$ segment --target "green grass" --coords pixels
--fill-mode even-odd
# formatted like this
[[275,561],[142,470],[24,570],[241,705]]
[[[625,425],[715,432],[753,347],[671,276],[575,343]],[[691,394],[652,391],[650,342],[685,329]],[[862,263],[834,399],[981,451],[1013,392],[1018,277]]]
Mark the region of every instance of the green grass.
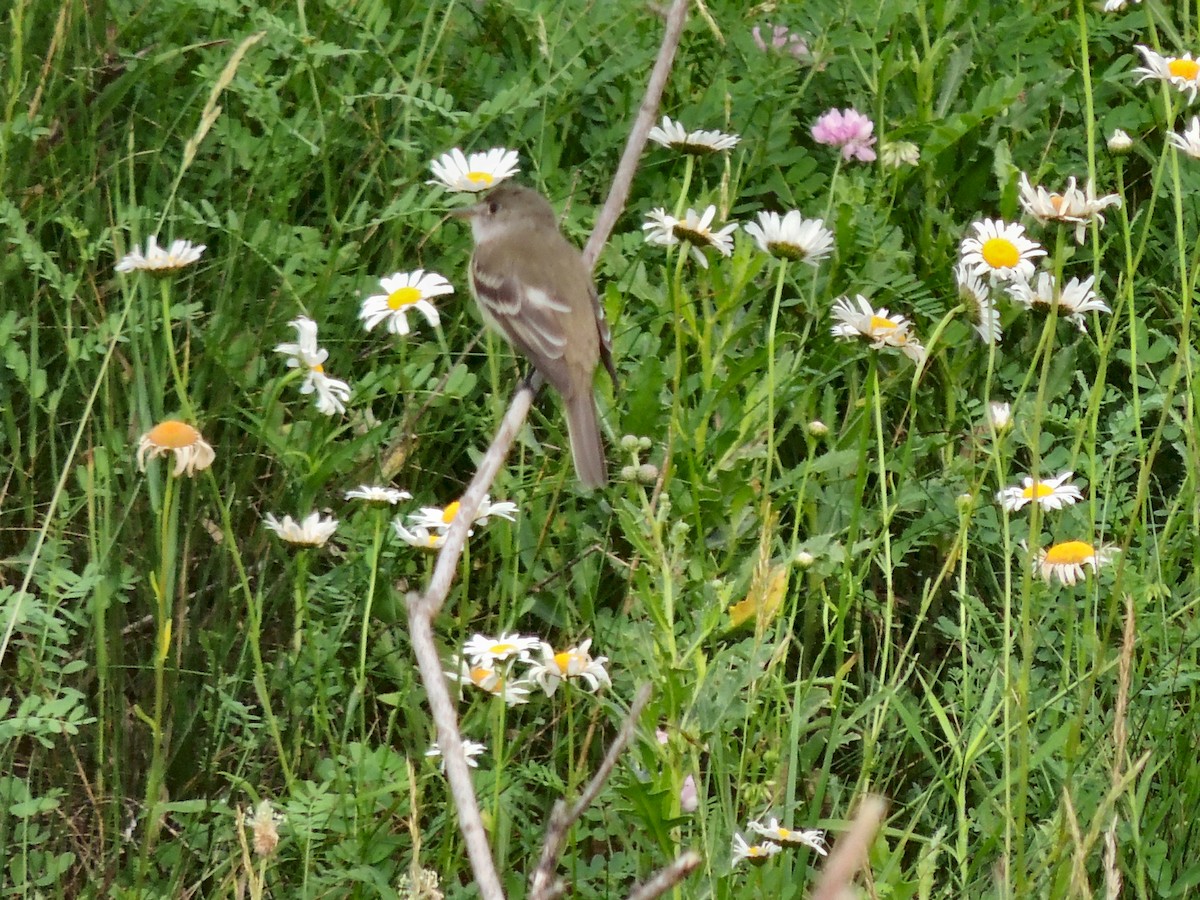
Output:
[[[1116,14],[1079,2],[997,4],[976,0],[782,3],[769,12],[717,0],[692,12],[662,108],[691,127],[740,133],[735,150],[690,162],[651,144],[596,277],[613,328],[620,389],[596,380],[612,467],[653,466],[588,497],[575,490],[559,401],[542,396],[491,493],[521,512],[477,528],[437,628],[447,666],[470,635],[517,631],[607,657],[613,688],[593,695],[570,685],[509,709],[474,691],[459,706],[464,735],[488,744],[475,780],[498,868],[511,896],[523,895],[553,801],[588,781],[640,683],[655,689],[633,744],[599,799],[572,832],[560,870],[577,897],[616,897],[690,847],[705,859],[677,897],[807,896],[822,864],[809,850],[730,869],[730,840],[754,818],[841,835],[867,792],[891,803],[859,883],[868,897],[1101,897],[1119,874],[1126,897],[1185,897],[1198,889],[1200,507],[1194,286],[1200,267],[1200,163],[1165,145],[1192,117],[1186,95],[1134,75],[1140,43],[1174,55],[1200,51],[1198,6],[1149,0]],[[546,192],[581,245],[604,198],[661,38],[662,20],[643,4],[561,2],[241,4],[226,1],[14,3],[0,26],[0,460],[0,880],[4,896],[241,896],[404,896],[400,880],[425,866],[448,897],[475,896],[444,777],[424,753],[435,735],[406,635],[405,595],[423,589],[434,557],[397,541],[389,519],[459,497],[525,368],[499,340],[484,334],[465,286],[470,234],[444,214],[461,201],[427,184],[430,160],[452,147],[517,149],[524,179]],[[1077,245],[1072,230],[1022,220],[1064,277],[1092,275],[1112,314],[1088,314],[1084,328],[1000,301],[1004,341],[993,349],[976,338],[951,274],[972,221],[1018,219],[1019,174],[1057,190],[1072,176],[1124,201]],[[715,204],[728,222],[791,209],[826,220],[837,251],[817,267],[769,259],[745,236],[706,269],[642,238],[646,213]],[[443,273],[457,288],[408,339],[361,329],[357,309],[383,275],[423,268]],[[860,293],[910,319],[929,352],[927,364],[830,337],[832,301]],[[872,116],[878,137],[921,147],[916,168],[845,162],[809,135],[823,111],[852,106]],[[354,389],[345,415],[321,416],[275,349],[301,314],[317,321],[329,371]],[[134,460],[139,437],[167,417],[192,421],[217,452],[213,467],[188,479]],[[1073,538],[1117,546],[1113,562],[1074,587],[1044,582],[1029,565],[1033,549]],[[993,494],[1025,475],[1071,469],[1086,499],[1062,511],[1004,513]],[[171,280],[115,274],[114,263],[151,234],[207,244],[202,260]],[[330,545],[296,553],[262,527],[262,518],[317,510],[340,520]],[[237,815],[267,797],[286,817],[275,853],[258,858]],[[806,36],[819,65],[758,51],[749,29],[779,21]],[[359,483],[391,483],[415,495],[391,512],[342,500]],[[990,400],[1014,403],[1014,429],[997,435],[986,425]],[[747,599],[774,612],[731,629],[729,608]],[[699,809],[682,813],[678,793],[689,774],[699,787]],[[1105,149],[1114,127],[1135,137],[1127,157]]]

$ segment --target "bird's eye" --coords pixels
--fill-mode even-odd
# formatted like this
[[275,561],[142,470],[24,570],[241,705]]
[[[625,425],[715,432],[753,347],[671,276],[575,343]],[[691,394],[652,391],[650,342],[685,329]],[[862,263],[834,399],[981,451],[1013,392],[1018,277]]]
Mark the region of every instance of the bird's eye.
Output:
[[499,206],[495,200],[491,200],[488,204],[488,209],[490,214],[494,215],[497,213]]

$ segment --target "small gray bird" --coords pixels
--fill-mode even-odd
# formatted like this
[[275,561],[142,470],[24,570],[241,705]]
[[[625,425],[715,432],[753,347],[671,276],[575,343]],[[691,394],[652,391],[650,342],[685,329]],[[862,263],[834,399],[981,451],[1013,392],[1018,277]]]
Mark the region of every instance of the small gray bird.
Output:
[[538,191],[507,181],[492,190],[477,205],[452,213],[471,222],[475,246],[470,266],[471,287],[486,322],[526,356],[563,399],[575,469],[580,482],[589,489],[605,485],[607,470],[592,382],[597,363],[602,361],[616,385],[616,375],[611,354],[611,336],[589,272],[577,248],[560,233],[552,206]]

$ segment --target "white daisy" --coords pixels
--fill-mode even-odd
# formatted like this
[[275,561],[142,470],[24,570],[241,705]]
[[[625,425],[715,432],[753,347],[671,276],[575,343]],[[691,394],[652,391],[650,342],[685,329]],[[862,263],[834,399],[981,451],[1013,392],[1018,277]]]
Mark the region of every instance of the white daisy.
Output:
[[331,517],[326,518],[315,511],[299,522],[288,515],[284,516],[282,522],[269,512],[264,518],[264,525],[286,542],[300,546],[315,547],[323,546],[333,534],[338,525],[338,521]]
[[1200,117],[1193,117],[1187,129],[1179,133],[1169,132],[1166,136],[1169,143],[1177,149],[1194,159],[1200,159]]
[[772,817],[766,824],[755,821],[748,824],[749,830],[780,844],[791,844],[808,846],[822,856],[828,855],[828,849],[825,840],[825,832],[819,829],[803,830],[792,830],[781,826],[777,818]]
[[732,860],[732,865],[737,866],[740,862],[745,861],[753,865],[761,865],[772,856],[781,852],[783,848],[778,844],[767,841],[749,844],[740,833],[735,833],[732,846],[733,853]]
[[740,136],[733,134],[728,134],[717,131],[696,131],[688,132],[682,124],[664,116],[661,125],[653,127],[648,134],[648,139],[668,148],[695,155],[706,155],[732,149],[740,142]]
[[590,637],[578,646],[556,653],[549,644],[541,643],[542,661],[534,663],[527,672],[527,678],[539,684],[548,696],[554,695],[560,680],[582,679],[593,693],[602,687],[611,687],[611,682],[605,667],[606,657],[592,657],[588,651],[592,642]]
[[804,219],[798,211],[790,210],[782,217],[776,212],[759,212],[756,223],[747,224],[744,229],[756,242],[761,250],[774,256],[796,261],[801,260],[815,267],[820,260],[827,258],[834,247],[834,238],[821,219]]
[[136,248],[124,256],[117,264],[115,268],[117,272],[147,271],[153,274],[168,274],[197,262],[207,245],[194,245],[188,240],[175,240],[166,250],[157,244],[157,236],[153,235],[147,239],[145,253]]
[[446,533],[442,531],[432,531],[426,528],[418,526],[410,530],[404,526],[401,520],[398,518],[393,521],[393,527],[398,537],[409,545],[423,549],[433,550],[440,549],[446,542]]
[[830,329],[834,337],[847,340],[858,339],[868,341],[874,349],[889,347],[898,349],[915,362],[922,363],[925,358],[925,349],[910,331],[911,323],[903,316],[893,316],[886,308],[874,309],[863,295],[857,295],[853,301],[846,297],[837,298],[832,309],[833,317],[839,322]]
[[472,666],[462,661],[457,670],[444,670],[444,675],[449,679],[459,684],[470,684],[494,696],[502,698],[508,706],[526,703],[530,694],[529,681],[525,679],[511,679],[506,673],[489,666]]
[[453,293],[453,286],[439,274],[418,269],[411,273],[396,273],[379,280],[384,293],[370,296],[363,302],[359,315],[366,330],[370,331],[386,320],[389,333],[406,335],[411,332],[406,314],[411,310],[420,312],[432,327],[437,327],[440,321],[438,311],[428,300],[433,297]]
[[190,425],[178,420],[167,420],[157,424],[140,438],[136,456],[138,470],[145,471],[145,461],[171,452],[175,456],[173,473],[176,477],[185,474],[190,476],[209,467],[215,459],[215,451],[203,438],[199,431]]
[[670,215],[662,207],[652,210],[643,226],[647,242],[662,245],[673,245],[682,241],[687,243],[693,257],[701,267],[708,268],[708,261],[701,250],[705,247],[713,247],[726,258],[732,254],[733,246],[732,234],[739,226],[734,222],[717,231],[712,231],[711,226],[716,213],[716,207],[710,204],[701,215],[690,207],[682,220]]
[[482,192],[519,172],[518,153],[504,148],[494,148],[484,152],[473,153],[467,158],[459,148],[455,148],[431,162],[431,168],[436,178],[428,184],[440,184],[451,190],[461,192]]
[[[468,766],[478,768],[478,757],[487,750],[486,745],[465,738],[462,742],[462,750]],[[438,742],[434,741],[424,755],[427,758],[437,758],[439,762],[440,771],[445,771],[445,761],[442,757],[442,752]]]
[[1192,59],[1191,53],[1187,53],[1182,57],[1164,56],[1143,45],[1137,45],[1137,50],[1142,54],[1146,65],[1132,70],[1140,75],[1138,84],[1150,79],[1157,79],[1172,86],[1178,91],[1189,95],[1189,103],[1194,101],[1200,86],[1200,61]]
[[[461,506],[461,501],[454,501],[443,508],[423,507],[416,513],[409,515],[409,519],[418,527],[433,530],[448,531]],[[486,525],[490,517],[497,517],[515,521],[515,514],[519,511],[516,504],[508,501],[494,503],[490,501],[489,495],[485,495],[476,511],[472,524]]]
[[959,297],[971,316],[974,329],[985,343],[998,344],[1002,337],[999,315],[992,298],[990,283],[986,282],[961,260],[955,267],[954,274],[958,289]]
[[1073,476],[1073,471],[1064,471],[1055,477],[1041,480],[1035,483],[1031,477],[1023,477],[1022,486],[1007,487],[996,493],[996,500],[1009,512],[1017,511],[1027,504],[1035,502],[1044,510],[1057,510],[1082,500],[1083,496],[1078,488],[1067,483]]
[[403,500],[411,499],[412,495],[406,491],[384,486],[360,485],[359,487],[345,492],[344,498],[348,500],[356,499],[373,504],[385,504],[394,505]]
[[1044,256],[1046,252],[1040,245],[1024,237],[1024,227],[1018,224],[986,219],[972,224],[976,236],[965,238],[960,249],[962,262],[980,277],[987,276],[993,281],[1027,280],[1033,276],[1035,268],[1033,261],[1035,257]]
[[1094,572],[1111,561],[1119,549],[1109,545],[1096,546],[1086,541],[1072,540],[1053,544],[1048,548],[1040,550],[1035,561],[1035,569],[1039,571],[1044,580],[1049,581],[1056,577],[1061,584],[1072,585],[1085,577],[1085,569],[1089,568]]
[[1116,193],[1096,198],[1093,184],[1089,181],[1085,190],[1078,189],[1074,176],[1070,177],[1062,193],[1052,193],[1040,185],[1035,187],[1029,182],[1027,174],[1022,171],[1020,183],[1020,203],[1025,212],[1044,225],[1048,222],[1074,223],[1076,243],[1083,244],[1088,224],[1094,221],[1103,226],[1104,218],[1101,212],[1111,206],[1120,207],[1121,199]]
[[1090,276],[1082,281],[1073,277],[1060,291],[1052,274],[1042,271],[1034,283],[1016,282],[1008,286],[1007,291],[1013,299],[1028,309],[1038,306],[1048,307],[1057,306],[1061,316],[1077,325],[1081,332],[1086,331],[1085,312],[1111,312],[1110,308],[1093,292],[1094,276]]
[[323,364],[328,357],[328,351],[320,348],[317,342],[317,324],[307,317],[301,317],[288,323],[297,329],[297,342],[276,345],[275,351],[287,355],[287,367],[292,368],[301,368],[306,370],[300,389],[301,394],[316,394],[316,409],[326,415],[345,412],[345,403],[352,393],[346,382],[330,377],[325,373]]
[[497,663],[511,661],[529,661],[533,651],[540,648],[542,643],[539,638],[522,636],[517,633],[506,634],[502,633],[498,638],[476,634],[463,645],[463,654],[475,665],[493,666]]
[[[1120,11],[1126,8],[1130,0],[1106,0],[1104,7],[1104,12],[1113,12]],[[1133,0],[1131,1],[1140,4],[1143,0]]]

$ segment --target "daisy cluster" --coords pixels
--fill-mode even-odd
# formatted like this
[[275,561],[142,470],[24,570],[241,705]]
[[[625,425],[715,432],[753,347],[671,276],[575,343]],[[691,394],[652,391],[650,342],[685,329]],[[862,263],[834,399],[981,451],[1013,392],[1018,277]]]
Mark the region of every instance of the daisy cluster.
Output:
[[561,682],[572,682],[592,692],[611,686],[606,657],[593,657],[590,653],[591,639],[560,651],[540,638],[511,633],[503,633],[496,637],[476,634],[464,644],[456,665],[444,671],[447,678],[461,686],[472,686],[503,701],[508,705],[525,704],[534,690],[539,689],[547,696],[553,696]]
[[793,830],[780,825],[778,818],[773,817],[766,821],[753,821],[748,824],[748,830],[757,836],[748,841],[742,833],[735,833],[732,844],[732,865],[736,866],[743,862],[753,865],[761,865],[787,848],[808,847],[821,856],[829,855],[823,830]]

